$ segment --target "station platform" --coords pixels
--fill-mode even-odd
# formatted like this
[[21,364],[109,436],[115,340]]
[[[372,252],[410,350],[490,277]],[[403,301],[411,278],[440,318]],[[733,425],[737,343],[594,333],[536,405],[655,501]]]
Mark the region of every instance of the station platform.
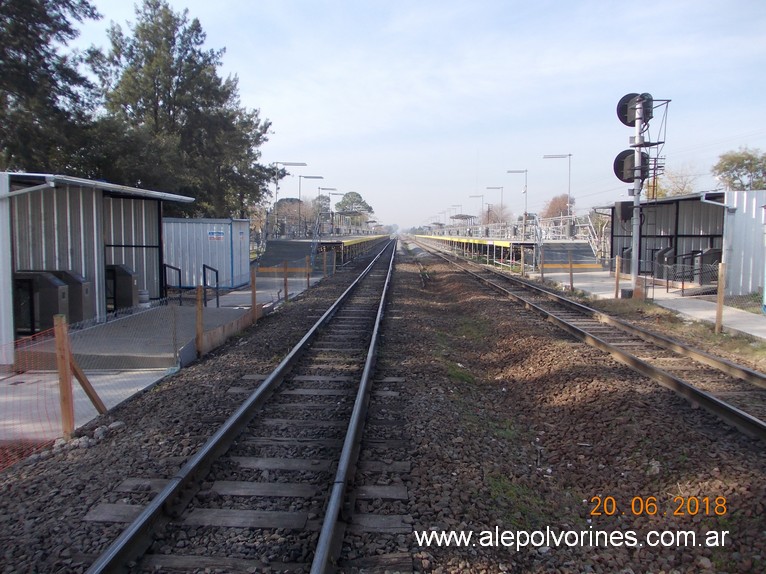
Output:
[[[110,410],[138,392],[149,389],[163,378],[196,359],[196,307],[190,299],[184,299],[182,303],[172,300],[165,305],[136,309],[117,318],[79,330],[70,330],[70,342],[73,355],[106,407]],[[62,436],[62,432],[54,341],[49,337],[15,352],[16,362],[12,369],[0,370],[0,444],[42,444]],[[222,341],[235,324],[246,324],[252,310],[252,291],[248,285],[222,295],[216,300],[208,293],[208,303],[203,312],[203,330],[207,333],[219,331]],[[285,280],[282,272],[267,273],[256,270],[256,304],[263,307],[263,313],[268,314],[285,302]],[[329,251],[336,251],[339,263],[370,247],[370,242],[383,240],[388,236],[363,236],[359,237],[328,237],[321,244]],[[75,428],[79,428],[96,418],[98,413],[79,384],[73,381]],[[287,256],[297,260],[304,258],[312,242],[291,241],[283,243],[275,241],[278,245],[273,261],[283,262]],[[302,272],[288,276],[287,287],[288,301],[323,279],[323,273],[313,273],[308,281]]]
[[[183,305],[172,304],[137,310],[111,321],[69,333],[72,353],[107,409],[112,409],[135,394],[148,389],[167,376],[196,359],[196,307],[186,300]],[[54,340],[48,339],[16,351],[18,366],[11,372],[0,371],[0,444],[42,444],[62,436],[62,430]],[[203,328],[206,333],[225,328],[251,313],[251,291],[249,287],[220,296],[218,308],[214,300],[203,311]],[[267,315],[284,302],[282,279],[260,277],[257,281],[256,302]],[[99,413],[75,379],[73,389],[75,428],[80,428],[97,417]],[[302,279],[290,282],[289,298],[294,298],[306,289],[306,280]]]
[[[682,296],[676,291],[666,291],[665,286],[658,286],[648,288],[646,296],[656,304],[694,320],[715,323],[716,317],[716,304],[698,297]],[[725,305],[722,319],[724,331],[734,334],[740,334],[766,340],[766,315],[752,313]],[[599,271],[595,272],[581,272],[574,276],[574,288],[587,293],[595,298],[613,299],[615,291],[615,276],[608,271]],[[545,279],[556,282],[563,286],[569,286],[569,273],[551,273],[545,272]],[[621,288],[630,288],[630,277],[621,279]],[[539,277],[538,273],[531,277]]]
[[590,244],[586,240],[568,239],[561,240],[545,239],[539,244],[533,237],[508,239],[454,235],[436,235],[434,236],[417,236],[418,238],[447,245],[452,249],[462,250],[464,254],[468,253],[504,261],[510,260],[519,262],[522,258],[529,263],[535,260],[537,265],[541,264],[545,271],[554,273],[572,268],[573,272],[580,273],[602,270],[602,266],[594,254]]
[[[286,261],[291,262],[302,260],[311,255],[313,239],[272,239],[267,241],[265,250],[255,263],[260,267],[277,267]],[[375,243],[390,237],[385,235],[368,235],[350,236],[331,235],[320,237],[317,241],[319,253],[326,252],[335,252],[339,263],[344,263],[355,256],[362,250],[368,249],[370,243]]]

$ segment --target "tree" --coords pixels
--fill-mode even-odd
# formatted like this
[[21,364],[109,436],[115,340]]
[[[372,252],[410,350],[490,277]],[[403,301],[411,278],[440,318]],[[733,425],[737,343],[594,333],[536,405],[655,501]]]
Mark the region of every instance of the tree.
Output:
[[567,194],[563,194],[551,198],[545,205],[540,215],[541,218],[551,218],[565,216],[570,212],[566,204],[570,202],[570,207],[573,213],[574,209],[575,200],[572,196],[571,199]]
[[651,199],[658,199],[671,196],[687,195],[694,192],[697,176],[691,174],[688,169],[681,169],[672,171],[668,170],[660,176],[647,180],[645,187],[646,196]]
[[79,156],[77,150],[83,138],[81,132],[88,123],[93,103],[92,86],[78,70],[85,57],[77,53],[63,54],[59,51],[80,34],[71,22],[101,18],[95,8],[86,0],[1,0],[0,5],[0,164],[0,169],[52,172],[76,171]]
[[373,213],[374,211],[372,207],[365,201],[359,193],[355,192],[349,192],[344,194],[340,201],[335,204],[335,210],[339,212],[341,211],[348,212],[358,212]]
[[720,156],[718,161],[711,171],[713,175],[717,177],[729,188],[733,190],[766,189],[766,154],[762,153],[757,149],[750,149],[745,147],[738,150],[725,153]]
[[187,11],[175,14],[165,0],[145,0],[136,10],[136,22],[127,35],[117,24],[110,29],[111,48],[108,54],[92,60],[100,78],[108,116],[98,128],[109,131],[109,122],[123,123],[125,135],[114,147],[134,148],[134,142],[143,142],[147,151],[159,160],[152,167],[145,164],[141,154],[128,154],[112,180],[131,185],[138,183],[195,197],[195,203],[188,206],[169,206],[170,210],[184,210],[185,215],[223,217],[244,214],[267,193],[267,184],[276,174],[271,169],[259,164],[261,145],[266,142],[270,122],[260,120],[259,111],[243,108],[239,101],[237,77],[222,80],[217,73],[224,50],[203,50],[206,37],[198,20],[189,20]]

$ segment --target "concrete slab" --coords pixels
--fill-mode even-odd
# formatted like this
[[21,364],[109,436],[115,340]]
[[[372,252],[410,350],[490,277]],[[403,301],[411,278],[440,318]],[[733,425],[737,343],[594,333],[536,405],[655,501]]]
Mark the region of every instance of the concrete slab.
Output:
[[[676,312],[690,319],[715,323],[716,315],[716,303],[695,297],[681,296],[677,290],[666,291],[664,286],[650,287],[646,289],[647,298],[652,300],[656,304]],[[725,332],[747,335],[766,340],[766,315],[752,313],[725,305],[723,313],[723,328]],[[615,293],[615,277],[607,271],[576,273],[573,278],[574,288],[587,293],[595,298],[612,299]],[[569,273],[545,273],[545,279],[555,282],[562,286],[569,287]],[[619,288],[630,288],[630,279],[622,279]]]
[[[141,309],[104,323],[70,333],[70,344],[75,358],[107,407],[111,408],[152,385],[195,358],[196,308],[186,300],[184,305],[174,304]],[[16,351],[17,363],[15,372],[0,373],[0,443],[31,442],[46,442],[62,436],[62,429],[54,341],[49,339]],[[209,302],[203,313],[203,325],[206,332],[236,320],[251,310],[251,292],[248,288],[234,291],[220,297],[220,307],[215,307],[215,300]],[[267,312],[283,301],[284,279],[260,277],[257,281],[257,304],[265,304]],[[78,384],[74,379],[75,426],[79,428],[94,419],[98,413]],[[289,280],[290,297],[295,297],[306,288],[306,279]],[[312,284],[320,280],[314,277]]]

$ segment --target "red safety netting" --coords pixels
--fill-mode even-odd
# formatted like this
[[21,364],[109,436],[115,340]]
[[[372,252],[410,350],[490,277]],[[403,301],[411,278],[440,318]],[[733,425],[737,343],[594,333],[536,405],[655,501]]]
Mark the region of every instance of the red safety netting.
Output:
[[51,329],[0,347],[0,470],[5,468],[46,447],[62,434],[54,335]]

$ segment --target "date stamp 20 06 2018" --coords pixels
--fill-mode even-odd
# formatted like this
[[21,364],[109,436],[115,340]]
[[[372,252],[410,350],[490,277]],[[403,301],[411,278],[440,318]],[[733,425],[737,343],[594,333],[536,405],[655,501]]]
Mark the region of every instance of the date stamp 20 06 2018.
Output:
[[677,517],[692,516],[725,516],[728,510],[726,497],[722,496],[713,497],[681,496],[676,496],[671,499],[662,499],[655,496],[636,496],[619,504],[615,496],[592,496],[590,500],[591,506],[589,514],[593,517],[626,515],[639,516],[673,516]]

